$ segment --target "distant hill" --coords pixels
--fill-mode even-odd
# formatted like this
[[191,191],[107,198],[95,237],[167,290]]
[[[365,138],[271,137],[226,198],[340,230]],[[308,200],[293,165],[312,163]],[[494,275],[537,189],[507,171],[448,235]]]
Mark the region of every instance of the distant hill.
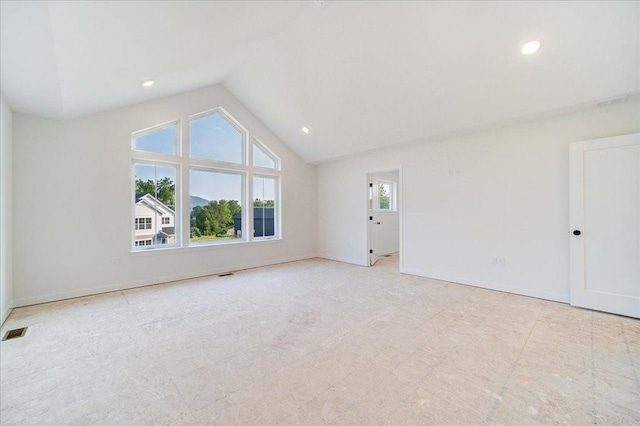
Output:
[[200,197],[196,196],[190,196],[190,209],[191,209],[197,206],[203,206],[208,205],[210,201]]

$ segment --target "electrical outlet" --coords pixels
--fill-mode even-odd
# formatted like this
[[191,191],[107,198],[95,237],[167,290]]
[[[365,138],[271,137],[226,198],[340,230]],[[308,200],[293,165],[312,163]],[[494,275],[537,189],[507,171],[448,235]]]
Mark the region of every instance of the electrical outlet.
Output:
[[498,263],[500,267],[504,267],[506,263],[505,258],[499,258],[498,261]]
[[490,261],[491,265],[497,266],[498,264],[498,257],[494,256],[490,258]]

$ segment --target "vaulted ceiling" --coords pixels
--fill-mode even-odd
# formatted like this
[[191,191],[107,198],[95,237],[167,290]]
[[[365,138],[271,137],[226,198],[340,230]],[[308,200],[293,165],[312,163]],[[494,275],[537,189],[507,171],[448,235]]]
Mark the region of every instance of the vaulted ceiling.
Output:
[[[205,86],[221,83],[307,162],[319,162],[385,146],[501,123],[560,109],[591,105],[600,100],[640,92],[640,2],[349,2],[331,1],[227,2],[1,2],[1,92],[13,111],[60,119],[71,118]],[[532,38],[542,41],[542,50],[531,56],[520,55],[519,48]],[[140,87],[141,80],[154,79],[157,84],[147,89]],[[302,125],[312,129],[308,135],[301,132]]]

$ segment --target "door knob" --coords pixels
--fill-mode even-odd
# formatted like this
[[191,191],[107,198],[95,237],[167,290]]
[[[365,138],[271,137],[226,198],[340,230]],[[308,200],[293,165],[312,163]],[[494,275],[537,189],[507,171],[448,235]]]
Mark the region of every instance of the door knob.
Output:
[[581,231],[579,230],[574,230],[573,232],[573,236],[574,235],[578,236],[581,235]]

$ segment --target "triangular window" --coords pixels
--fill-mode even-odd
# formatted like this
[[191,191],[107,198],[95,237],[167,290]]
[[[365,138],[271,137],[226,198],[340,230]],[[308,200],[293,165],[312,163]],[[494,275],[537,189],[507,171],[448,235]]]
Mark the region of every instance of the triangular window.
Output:
[[266,147],[261,146],[258,142],[254,142],[253,147],[253,165],[259,167],[274,169],[278,169],[279,161],[276,156],[267,150]]

